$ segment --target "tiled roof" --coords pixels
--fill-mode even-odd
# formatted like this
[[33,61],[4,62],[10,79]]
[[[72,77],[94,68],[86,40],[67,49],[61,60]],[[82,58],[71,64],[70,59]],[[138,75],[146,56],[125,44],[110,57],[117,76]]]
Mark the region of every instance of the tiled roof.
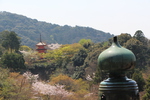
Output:
[[39,44],[35,44],[38,45],[46,45],[46,43],[42,42],[37,43]]

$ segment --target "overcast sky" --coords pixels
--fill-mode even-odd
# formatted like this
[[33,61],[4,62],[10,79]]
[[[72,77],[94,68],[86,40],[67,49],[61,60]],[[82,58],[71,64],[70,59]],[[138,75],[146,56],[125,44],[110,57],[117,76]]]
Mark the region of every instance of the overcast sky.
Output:
[[146,37],[150,39],[150,0],[0,0],[0,11],[5,11],[9,12],[23,15],[33,19],[36,19],[40,21],[45,21],[54,24],[63,25],[78,26],[89,27],[116,35],[118,35],[122,33],[128,33],[132,35],[132,37],[137,30],[142,30]]

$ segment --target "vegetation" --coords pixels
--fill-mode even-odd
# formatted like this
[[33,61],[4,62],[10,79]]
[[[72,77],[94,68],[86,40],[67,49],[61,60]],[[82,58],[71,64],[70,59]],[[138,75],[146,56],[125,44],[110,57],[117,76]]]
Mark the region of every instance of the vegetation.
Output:
[[11,69],[11,71],[21,71],[21,70],[26,68],[24,64],[25,62],[23,56],[21,54],[13,53],[7,53],[3,54],[3,55],[1,59],[1,61],[4,66],[5,67]]
[[145,81],[140,70],[138,69],[136,69],[133,74],[132,77],[132,79],[136,81],[138,85],[139,89],[139,91],[143,91],[144,90],[145,82]]
[[105,41],[114,36],[109,33],[107,33],[87,27],[82,27],[78,26],[72,27],[67,25],[63,26],[58,25],[44,22],[39,21],[35,19],[31,19],[21,15],[14,14],[7,12],[0,12],[0,32],[1,32],[5,30],[11,31],[15,31],[18,35],[20,38],[21,36],[22,45],[25,45],[34,48],[36,43],[38,43],[40,40],[40,33],[42,36],[42,40],[47,43],[50,44],[50,43],[69,44],[76,43],[81,39],[91,39],[94,43]]
[[3,32],[2,33],[2,46],[6,49],[7,49],[8,52],[12,53],[13,52],[17,52],[18,51],[20,46],[20,42],[19,38],[18,38],[16,33],[11,31],[12,32],[5,31]]
[[143,97],[142,99],[145,100],[149,100],[150,98],[150,76],[147,80],[145,88],[145,92],[146,92]]
[[[0,100],[36,100],[38,99],[49,100],[95,100],[99,97],[97,95],[99,83],[108,76],[100,70],[97,66],[97,59],[100,53],[111,45],[112,37],[107,41],[99,43],[94,43],[91,39],[83,38],[76,43],[62,45],[58,48],[53,50],[48,50],[47,53],[38,53],[30,48],[29,46],[23,45],[21,46],[20,38],[15,32],[11,31],[4,31],[0,33],[0,76]],[[139,87],[140,95],[143,100],[149,100],[149,94],[150,96],[149,87],[149,79],[145,74],[149,75],[150,69],[150,50],[149,39],[146,38],[141,30],[138,30],[133,37],[129,33],[119,34],[118,38],[121,45],[131,50],[136,56],[137,62],[135,69],[127,73],[128,76],[136,81]]]
[[[45,63],[44,61],[43,64],[46,64],[52,67],[53,66],[54,67],[55,65],[55,69],[50,71],[54,74],[46,74],[52,77],[50,78],[56,77],[60,77],[58,78],[57,78],[60,84],[65,85],[61,83],[64,83],[68,85],[66,86],[71,86],[67,84],[74,84],[72,83],[66,83],[66,81],[64,80],[63,79],[64,76],[62,75],[67,75],[65,79],[66,80],[68,76],[74,79],[68,80],[67,82],[73,82],[73,80],[75,79],[78,80],[80,79],[88,81],[89,85],[89,88],[92,88],[93,84],[97,84],[104,79],[108,77],[107,76],[106,74],[101,72],[100,69],[97,68],[97,59],[100,53],[104,50],[108,48],[111,44],[112,39],[108,39],[110,40],[105,42],[99,43],[92,43],[92,41],[91,41],[89,46],[87,49],[83,44],[88,40],[84,39],[81,39],[78,43],[67,45],[63,45],[58,49],[48,51],[48,53],[44,54],[42,54],[45,59]],[[145,88],[144,88],[147,83],[145,83],[145,80],[143,76],[143,73],[148,71],[149,63],[150,63],[149,60],[150,56],[146,54],[150,53],[149,52],[149,47],[150,47],[148,43],[149,41],[146,37],[142,37],[148,42],[146,43],[144,43],[142,39],[142,41],[138,40],[139,37],[132,36],[129,34],[125,33],[118,36],[119,41],[121,45],[131,50],[135,55],[137,59],[137,63],[135,69],[127,73],[128,77],[134,79],[137,83],[139,87],[140,92],[142,93],[144,91],[145,93]],[[72,92],[72,87],[68,87],[68,88],[64,88],[70,91],[69,89],[70,88]],[[33,62],[32,62],[33,64],[35,63]],[[46,66],[44,67],[49,67],[47,66]],[[50,81],[55,81],[53,80],[52,80]],[[80,41],[85,41],[83,42]],[[143,57],[148,57],[146,58]]]

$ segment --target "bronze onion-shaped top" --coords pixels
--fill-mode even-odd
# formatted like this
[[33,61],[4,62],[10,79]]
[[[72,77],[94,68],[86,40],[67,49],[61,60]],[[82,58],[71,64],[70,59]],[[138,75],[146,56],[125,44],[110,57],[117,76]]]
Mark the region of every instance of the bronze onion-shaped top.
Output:
[[98,65],[100,68],[102,70],[110,72],[123,71],[124,71],[134,68],[136,60],[135,55],[132,53],[133,52],[123,47],[119,44],[117,40],[117,36],[116,35],[113,39],[113,42],[111,46],[100,54],[98,58]]

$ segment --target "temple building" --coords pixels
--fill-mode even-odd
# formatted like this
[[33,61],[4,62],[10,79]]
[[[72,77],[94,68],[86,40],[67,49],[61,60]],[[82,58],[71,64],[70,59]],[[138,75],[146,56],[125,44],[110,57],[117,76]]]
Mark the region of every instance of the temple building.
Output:
[[47,49],[46,48],[47,44],[43,42],[42,43],[41,36],[40,34],[40,42],[36,44],[36,51],[38,51],[38,53],[46,53]]

